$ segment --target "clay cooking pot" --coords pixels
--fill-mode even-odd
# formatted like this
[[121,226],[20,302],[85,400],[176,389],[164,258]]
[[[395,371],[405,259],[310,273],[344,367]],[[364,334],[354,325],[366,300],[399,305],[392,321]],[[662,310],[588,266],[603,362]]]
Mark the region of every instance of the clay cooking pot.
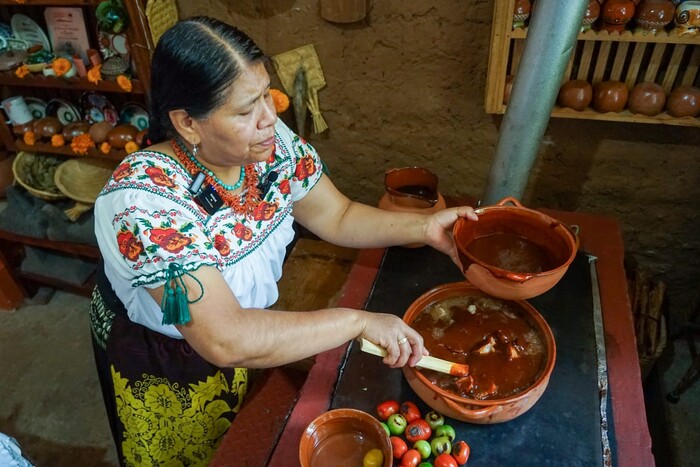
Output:
[[668,114],[674,117],[697,117],[700,113],[700,88],[692,86],[681,86],[671,91],[667,99],[666,105]]
[[[526,412],[538,401],[547,387],[556,359],[556,347],[553,334],[545,320],[531,305],[524,301],[518,301],[517,305],[523,309],[525,315],[534,326],[540,330],[545,342],[547,355],[546,362],[540,374],[530,386],[517,394],[501,399],[489,399],[483,400],[466,398],[445,390],[435,385],[415,367],[404,366],[402,370],[410,386],[423,401],[433,409],[447,416],[461,421],[479,424],[494,424],[511,420]],[[467,282],[459,282],[439,286],[425,293],[410,305],[403,318],[406,323],[411,324],[423,310],[433,303],[448,298],[469,295],[488,296]]]
[[571,80],[564,83],[561,87],[558,96],[558,102],[560,106],[570,108],[577,111],[581,111],[585,110],[591,102],[593,97],[593,90],[591,85],[585,80]]
[[602,113],[611,112],[621,112],[625,107],[629,96],[629,92],[624,82],[612,80],[597,83],[593,89],[593,106],[597,111]]
[[[578,245],[576,236],[568,226],[538,211],[523,207],[518,200],[508,197],[491,206],[477,209],[479,221],[474,222],[461,218],[454,224],[453,237],[457,249],[462,270],[469,282],[481,290],[495,297],[510,300],[520,300],[535,297],[549,290],[561,279],[575,257]],[[538,247],[548,257],[547,269],[539,272],[515,272],[490,264],[470,251],[470,246],[475,240],[495,234],[506,234],[525,239]]]
[[666,100],[666,95],[662,86],[652,82],[641,82],[634,86],[629,95],[628,104],[630,111],[640,114],[650,116],[656,115],[663,110]]

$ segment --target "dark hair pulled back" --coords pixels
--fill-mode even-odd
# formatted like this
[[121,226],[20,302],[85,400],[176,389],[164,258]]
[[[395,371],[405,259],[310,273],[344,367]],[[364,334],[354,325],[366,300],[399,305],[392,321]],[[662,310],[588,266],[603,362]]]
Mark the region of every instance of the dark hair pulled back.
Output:
[[267,58],[251,38],[237,28],[210,17],[196,16],[179,22],[164,33],[157,44],[152,60],[150,99],[149,103],[150,115],[148,138],[153,144],[175,136],[176,132],[169,117],[169,111],[183,109],[194,119],[204,119],[224,103],[230,94],[230,87],[240,74],[243,67],[258,62],[267,63]]

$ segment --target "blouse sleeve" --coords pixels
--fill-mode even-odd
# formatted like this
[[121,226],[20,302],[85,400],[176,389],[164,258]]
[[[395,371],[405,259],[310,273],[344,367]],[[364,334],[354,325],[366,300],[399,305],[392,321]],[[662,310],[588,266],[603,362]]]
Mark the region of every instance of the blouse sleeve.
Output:
[[278,120],[277,130],[280,137],[290,141],[290,154],[294,172],[290,182],[291,193],[293,202],[300,200],[310,191],[321,178],[323,171],[323,164],[315,148],[302,138],[291,131],[288,127]]

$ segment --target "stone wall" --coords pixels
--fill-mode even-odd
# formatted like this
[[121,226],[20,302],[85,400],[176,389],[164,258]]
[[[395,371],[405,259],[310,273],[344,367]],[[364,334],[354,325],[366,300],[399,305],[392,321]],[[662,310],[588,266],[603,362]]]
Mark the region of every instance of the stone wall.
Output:
[[[382,194],[383,173],[386,168],[414,165],[428,167],[439,175],[441,192],[479,198],[484,190],[502,118],[483,111],[491,25],[492,0],[436,0],[368,0],[371,9],[365,21],[349,25],[332,24],[321,19],[317,0],[178,0],[181,17],[205,14],[233,23],[251,35],[269,56],[311,43],[315,46],[328,84],[319,94],[322,112],[330,128],[325,134],[308,136],[325,161],[337,186],[351,198],[374,205]],[[668,285],[675,327],[687,313],[689,304],[700,285],[700,219],[697,206],[700,195],[700,129],[675,126],[552,119],[546,132],[522,202],[527,206],[591,212],[614,217],[621,223],[628,257],[651,271]],[[292,113],[287,113],[284,120],[293,125]]]

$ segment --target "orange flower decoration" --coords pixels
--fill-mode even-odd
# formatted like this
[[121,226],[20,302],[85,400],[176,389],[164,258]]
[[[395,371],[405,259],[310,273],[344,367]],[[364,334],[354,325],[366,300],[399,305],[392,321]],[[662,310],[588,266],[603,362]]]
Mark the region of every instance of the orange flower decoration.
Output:
[[89,148],[95,147],[95,143],[90,136],[88,132],[74,137],[71,143],[71,148],[74,153],[82,155],[86,155]]
[[50,64],[58,78],[66,74],[72,67],[72,63],[67,59],[62,57],[58,57]]
[[94,65],[87,73],[87,78],[90,83],[96,84],[100,81],[102,81],[101,70],[101,65]]
[[281,91],[277,89],[271,88],[270,91],[277,114],[281,114],[288,109],[290,103],[289,99],[287,95]]
[[60,147],[64,145],[65,144],[65,140],[61,134],[53,134],[51,138],[51,143],[53,147]]
[[130,79],[125,75],[120,75],[118,76],[117,76],[116,80],[118,84],[123,90],[127,92],[131,92],[132,88],[132,83]]
[[109,154],[109,153],[111,149],[111,145],[107,142],[105,140],[100,146],[100,151],[104,154]]
[[24,143],[30,146],[33,146],[36,142],[36,136],[34,132],[30,130],[24,133],[23,138]]
[[125,148],[127,154],[130,154],[139,150],[140,149],[138,144],[134,141],[130,141],[126,143]]
[[15,70],[15,75],[19,78],[23,78],[29,74],[31,73],[26,65],[22,65]]

